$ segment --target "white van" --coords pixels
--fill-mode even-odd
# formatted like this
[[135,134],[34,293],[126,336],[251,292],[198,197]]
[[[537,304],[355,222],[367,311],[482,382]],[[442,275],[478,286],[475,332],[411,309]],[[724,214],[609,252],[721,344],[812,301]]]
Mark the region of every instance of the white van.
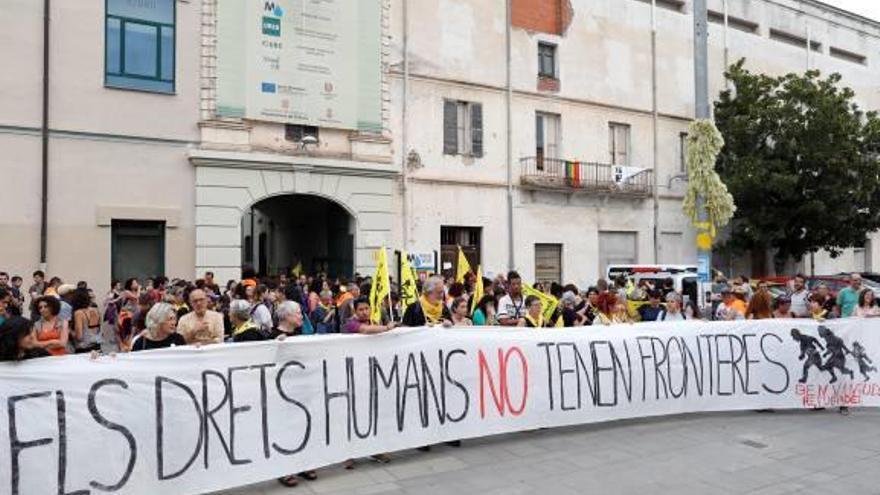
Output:
[[624,264],[616,264],[607,266],[606,273],[606,280],[611,283],[619,276],[623,276],[629,278],[638,273],[666,273],[671,274],[688,273],[697,274],[697,265],[646,265]]
[[695,301],[698,308],[702,307],[706,304],[705,296],[705,292],[710,289],[711,283],[701,283],[696,271],[692,272],[688,271],[682,272],[666,272],[658,271],[656,272],[637,272],[632,275],[631,278],[637,287],[641,281],[650,281],[655,288],[661,288],[668,277],[673,280],[674,288],[678,293],[682,294],[684,304],[690,301]]

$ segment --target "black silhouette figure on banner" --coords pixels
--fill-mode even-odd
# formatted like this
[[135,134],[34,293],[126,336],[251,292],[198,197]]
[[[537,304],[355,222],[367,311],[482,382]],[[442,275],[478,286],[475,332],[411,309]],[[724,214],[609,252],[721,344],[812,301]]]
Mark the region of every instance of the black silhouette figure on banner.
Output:
[[830,373],[832,377],[829,383],[836,383],[837,377],[834,371],[836,369],[854,379],[854,372],[846,367],[846,354],[853,354],[846,346],[842,339],[838,337],[828,328],[824,326],[818,326],[819,336],[824,339],[826,344],[826,349],[824,354],[827,358],[821,369]]
[[823,371],[820,350],[825,350],[820,342],[812,336],[804,335],[797,329],[791,329],[791,337],[800,344],[800,353],[799,360],[804,360],[802,376],[799,381],[801,383],[806,383],[808,379],[808,373],[810,368],[815,366],[819,371]]
[[876,372],[878,368],[872,366],[873,362],[867,355],[863,346],[856,340],[852,345],[853,348],[851,354],[858,362],[860,372],[864,377],[865,382],[869,381],[870,377],[867,373],[871,371]]

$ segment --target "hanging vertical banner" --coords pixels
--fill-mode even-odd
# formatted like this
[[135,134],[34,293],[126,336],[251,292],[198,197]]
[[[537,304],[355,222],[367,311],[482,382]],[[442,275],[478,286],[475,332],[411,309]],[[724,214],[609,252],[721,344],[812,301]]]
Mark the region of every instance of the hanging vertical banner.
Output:
[[880,356],[880,320],[851,318],[820,323],[809,319],[723,322],[666,322],[568,329],[424,328],[398,329],[378,335],[328,335],[295,337],[280,341],[173,348],[90,360],[85,354],[0,364],[0,493],[15,495],[48,494],[200,494],[267,480],[363,456],[455,440],[510,432],[649,416],[714,411],[880,405],[880,381],[876,363]]

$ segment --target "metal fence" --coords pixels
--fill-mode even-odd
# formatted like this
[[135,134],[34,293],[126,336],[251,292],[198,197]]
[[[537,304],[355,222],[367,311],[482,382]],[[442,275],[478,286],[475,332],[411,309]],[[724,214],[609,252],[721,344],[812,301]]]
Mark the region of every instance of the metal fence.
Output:
[[652,194],[654,183],[653,169],[644,169],[628,174],[631,168],[599,163],[581,162],[560,159],[536,157],[526,157],[521,159],[521,184],[530,188],[565,190],[573,192],[580,190],[588,192],[617,195],[648,196]]

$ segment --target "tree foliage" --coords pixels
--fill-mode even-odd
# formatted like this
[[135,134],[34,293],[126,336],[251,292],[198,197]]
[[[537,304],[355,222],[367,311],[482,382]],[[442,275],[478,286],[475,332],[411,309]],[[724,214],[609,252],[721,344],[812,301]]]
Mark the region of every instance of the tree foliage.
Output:
[[735,252],[774,250],[777,266],[789,258],[800,260],[805,254],[824,249],[837,256],[842,249],[863,244],[867,234],[880,228],[880,121],[875,112],[863,112],[854,101],[854,91],[840,85],[841,76],[837,73],[824,77],[817,71],[774,77],[749,72],[741,59],[725,72],[732,89],[722,92],[715,106],[716,124],[725,142],[718,159],[717,170],[733,196],[737,207],[726,248]]

